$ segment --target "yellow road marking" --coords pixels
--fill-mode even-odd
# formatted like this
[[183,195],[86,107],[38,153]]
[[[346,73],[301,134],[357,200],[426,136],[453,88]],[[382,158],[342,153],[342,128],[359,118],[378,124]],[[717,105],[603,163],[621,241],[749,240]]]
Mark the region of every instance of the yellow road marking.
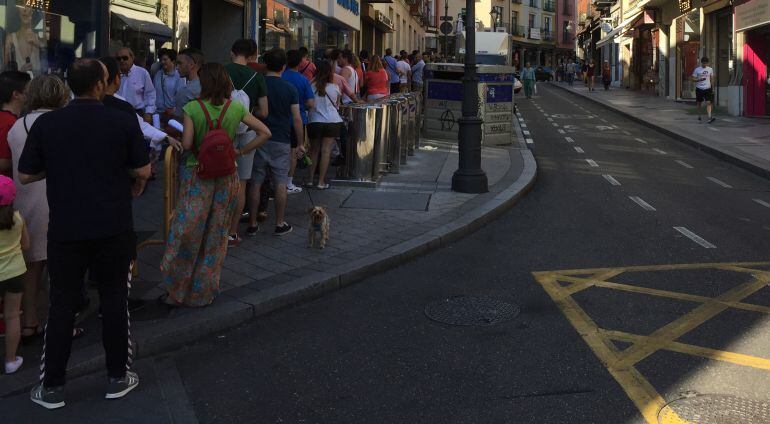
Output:
[[[633,365],[659,350],[666,350],[770,371],[770,359],[676,342],[678,338],[729,308],[735,308],[770,314],[770,307],[741,302],[746,298],[770,283],[770,270],[753,269],[758,266],[770,266],[770,262],[679,264],[565,270],[533,272],[533,275],[634,403],[649,424],[672,424],[687,423],[670,408],[666,408],[666,401]],[[674,321],[645,336],[598,328],[596,324],[571,296],[590,287],[597,287],[701,303],[691,311]],[[737,286],[714,298],[686,293],[642,287],[606,281],[622,273],[651,271],[690,270],[697,269],[717,269],[733,271],[751,275],[752,279]],[[633,345],[622,352],[613,345],[612,340],[628,342]],[[565,287],[561,283],[571,283]]]

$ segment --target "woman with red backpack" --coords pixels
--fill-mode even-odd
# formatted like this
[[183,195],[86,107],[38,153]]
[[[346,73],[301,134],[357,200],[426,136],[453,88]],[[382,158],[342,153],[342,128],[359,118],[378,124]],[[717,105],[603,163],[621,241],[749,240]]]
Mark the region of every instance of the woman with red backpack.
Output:
[[[165,252],[161,262],[162,280],[160,288],[167,292],[158,299],[171,306],[205,306],[211,304],[219,293],[221,268],[226,255],[228,230],[236,207],[239,182],[234,157],[246,154],[264,144],[271,135],[270,130],[240,103],[229,99],[233,86],[224,67],[218,63],[206,63],[199,70],[201,97],[184,105],[184,125],[182,143],[186,153],[182,158],[179,173],[179,191],[176,208],[171,223]],[[254,140],[238,149],[234,148],[233,144],[238,126],[241,122],[256,132]]]

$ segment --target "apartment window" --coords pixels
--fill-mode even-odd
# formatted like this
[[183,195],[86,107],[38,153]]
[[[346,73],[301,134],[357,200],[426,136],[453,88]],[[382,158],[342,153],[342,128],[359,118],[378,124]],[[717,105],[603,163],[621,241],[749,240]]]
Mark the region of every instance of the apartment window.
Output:
[[530,0],[530,7],[536,8],[538,7],[537,4],[537,0]]
[[544,17],[543,24],[543,31],[547,33],[550,32],[551,26],[551,18],[549,17]]
[[519,14],[517,11],[513,11],[512,14],[511,19],[511,23],[512,29],[516,29],[516,28],[518,25],[518,20]]
[[535,21],[536,23],[536,17],[534,14],[530,14],[529,17],[529,27],[532,28],[536,28]]

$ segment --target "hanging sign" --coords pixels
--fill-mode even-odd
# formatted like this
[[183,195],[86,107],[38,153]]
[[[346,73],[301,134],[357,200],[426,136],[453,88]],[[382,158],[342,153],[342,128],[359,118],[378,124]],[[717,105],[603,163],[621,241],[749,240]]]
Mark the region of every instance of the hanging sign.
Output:
[[770,5],[767,1],[754,0],[735,7],[735,32],[742,31],[752,28],[770,23]]

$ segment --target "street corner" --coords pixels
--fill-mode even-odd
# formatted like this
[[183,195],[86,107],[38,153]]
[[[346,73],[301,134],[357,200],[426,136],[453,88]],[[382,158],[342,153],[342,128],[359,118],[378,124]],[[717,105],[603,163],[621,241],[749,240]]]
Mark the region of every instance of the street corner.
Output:
[[770,423],[770,404],[764,392],[770,369],[770,343],[766,336],[770,330],[770,262],[743,262],[738,263],[683,264],[543,271],[531,273],[636,406],[647,423]]

